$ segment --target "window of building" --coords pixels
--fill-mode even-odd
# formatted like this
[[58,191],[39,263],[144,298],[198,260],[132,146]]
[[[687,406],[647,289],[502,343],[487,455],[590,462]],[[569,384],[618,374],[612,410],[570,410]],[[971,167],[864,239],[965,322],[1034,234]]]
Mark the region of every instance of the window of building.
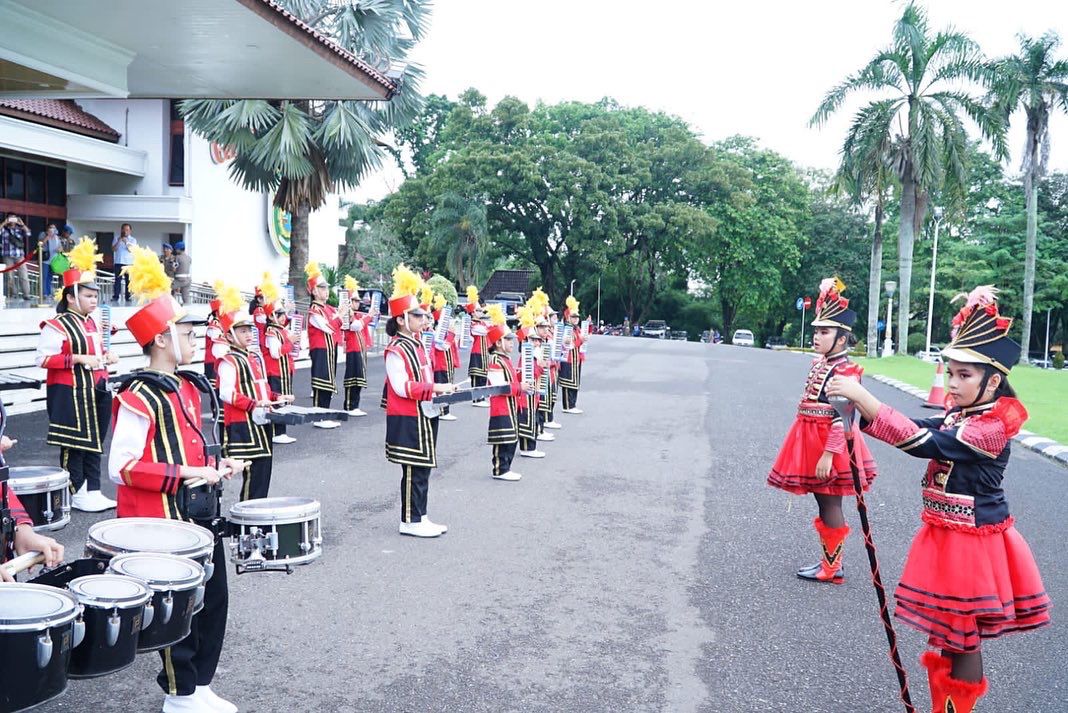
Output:
[[4,193],[3,197],[10,200],[16,200],[21,201],[25,199],[24,162],[17,160],[5,159],[4,164]]
[[54,206],[65,206],[67,192],[66,179],[66,169],[49,166],[46,172],[46,180],[47,204]]
[[178,100],[170,100],[170,149],[168,178],[170,186],[184,186],[184,122],[178,110]]
[[38,164],[27,162],[24,167],[25,193],[25,201],[33,203],[46,203],[45,196],[46,191],[45,178],[45,166]]
[[103,267],[109,270],[114,270],[114,255],[112,245],[116,233],[108,232],[96,232],[95,236],[98,251],[103,254],[102,268]]

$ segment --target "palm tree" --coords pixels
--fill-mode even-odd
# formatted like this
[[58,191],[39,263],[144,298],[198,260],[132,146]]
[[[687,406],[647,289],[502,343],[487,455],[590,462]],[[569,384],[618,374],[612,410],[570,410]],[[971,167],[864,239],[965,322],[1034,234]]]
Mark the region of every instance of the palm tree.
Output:
[[891,146],[890,161],[901,187],[898,245],[900,296],[897,352],[907,354],[914,237],[923,222],[930,192],[941,188],[949,193],[960,192],[966,181],[967,136],[961,116],[970,117],[991,142],[998,157],[1006,156],[1003,123],[961,87],[960,83],[982,77],[983,66],[977,45],[965,35],[951,30],[931,33],[924,11],[910,3],[894,26],[891,45],[874,56],[864,67],[828,92],[809,123],[821,126],[853,93],[867,90],[880,96],[856,113],[843,146],[870,144],[878,136],[884,136]]
[[454,192],[446,192],[439,197],[437,205],[431,217],[430,243],[438,250],[446,254],[446,264],[453,278],[463,285],[478,284],[479,270],[488,246],[488,233],[486,207],[483,202],[468,199]]
[[1019,108],[1026,116],[1026,137],[1021,169],[1023,176],[1027,218],[1025,268],[1023,292],[1023,314],[1021,363],[1027,363],[1030,343],[1035,280],[1037,232],[1037,204],[1039,183],[1046,173],[1050,148],[1049,121],[1051,113],[1057,109],[1068,112],[1068,61],[1053,57],[1061,41],[1055,33],[1050,32],[1037,39],[1024,35],[1019,36],[1020,49],[1017,54],[1001,58],[990,63],[989,96],[992,106],[1006,121]]
[[289,283],[301,285],[308,256],[308,214],[326,203],[328,194],[340,188],[352,187],[378,167],[389,146],[380,138],[394,128],[404,126],[419,114],[423,102],[417,86],[424,72],[415,64],[399,65],[429,27],[430,0],[277,0],[285,9],[356,56],[395,79],[398,89],[391,100],[374,102],[285,100],[191,100],[182,102],[181,111],[192,130],[207,140],[235,148],[236,156],[230,167],[231,177],[250,191],[274,192],[274,204],[292,213]]

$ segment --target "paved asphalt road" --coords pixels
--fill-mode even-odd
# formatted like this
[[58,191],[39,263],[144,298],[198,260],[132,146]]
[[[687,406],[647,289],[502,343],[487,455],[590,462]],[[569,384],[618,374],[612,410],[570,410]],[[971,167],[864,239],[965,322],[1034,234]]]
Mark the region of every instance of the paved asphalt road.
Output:
[[[565,426],[543,461],[516,460],[524,479],[517,484],[490,480],[485,411],[461,405],[459,422],[442,424],[438,468],[431,479],[430,504],[432,518],[451,526],[448,535],[430,542],[397,536],[399,471],[382,457],[383,419],[373,386],[363,403],[371,415],[331,432],[304,428],[276,456],[273,495],[305,494],[322,500],[326,555],[295,573],[232,576],[228,639],[214,688],[249,711],[796,711],[834,713],[901,710],[859,536],[848,540],[846,558],[851,576],[843,587],[813,585],[794,578],[795,568],[815,560],[814,503],[766,488],[764,478],[791,420],[808,362],[804,356],[744,348],[604,337],[592,341],[579,416],[558,416]],[[993,690],[978,710],[1006,713],[1068,710],[1065,639],[1058,623],[1040,632],[991,642],[984,652]],[[1055,602],[1068,598],[1068,553],[1062,544],[1068,515],[1068,470],[1023,450],[1014,454],[1006,483],[1019,528],[1031,543]],[[918,518],[920,462],[876,443],[881,474],[869,505],[888,589],[896,580]],[[158,711],[157,656],[145,655],[128,671],[97,680],[72,682],[67,693],[43,711]],[[12,463],[53,462],[56,452],[42,446],[43,416],[16,416],[9,431],[21,440]],[[927,685],[917,662],[924,637],[899,628],[902,651],[920,710],[927,710]],[[76,512],[73,524],[58,534],[72,555],[80,552],[91,516]],[[919,414],[918,401],[875,383],[876,394],[896,406]],[[381,385],[381,363],[375,359],[369,382]],[[307,371],[297,381],[307,389]]]

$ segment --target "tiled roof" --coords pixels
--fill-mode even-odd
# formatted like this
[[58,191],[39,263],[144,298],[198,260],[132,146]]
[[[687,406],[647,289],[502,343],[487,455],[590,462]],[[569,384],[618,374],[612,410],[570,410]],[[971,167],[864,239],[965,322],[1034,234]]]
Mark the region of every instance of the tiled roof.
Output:
[[237,0],[250,9],[258,12],[258,8],[262,8],[279,19],[283,20],[302,33],[314,44],[317,49],[330,53],[347,64],[357,69],[372,81],[380,85],[384,91],[386,99],[390,99],[397,89],[397,84],[365,61],[354,55],[336,43],[330,38],[311,27],[273,0]]
[[77,133],[113,142],[117,142],[121,134],[95,116],[85,111],[74,100],[56,99],[32,99],[20,100],[6,99],[0,101],[0,114],[11,116],[32,122],[55,126]]
[[484,300],[491,300],[498,294],[502,292],[517,292],[529,298],[530,292],[530,284],[531,278],[534,274],[534,270],[496,270],[479,293]]

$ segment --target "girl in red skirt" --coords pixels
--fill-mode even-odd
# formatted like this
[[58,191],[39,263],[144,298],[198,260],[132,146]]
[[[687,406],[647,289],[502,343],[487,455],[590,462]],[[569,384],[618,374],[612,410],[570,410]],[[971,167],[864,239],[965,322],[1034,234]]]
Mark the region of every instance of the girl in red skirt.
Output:
[[1010,443],[1028,416],[1006,379],[1022,348],[1006,336],[1012,320],[999,316],[993,286],[975,288],[954,320],[953,338],[941,355],[949,361],[949,411],[944,417],[912,420],[880,402],[856,382],[843,378],[832,379],[827,392],[856,402],[864,431],[914,456],[929,459],[923,483],[921,526],[913,541],[895,597],[897,618],[928,635],[931,646],[942,651],[925,651],[920,660],[928,672],[933,708],[940,712],[969,713],[988,687],[980,652],[981,639],[1047,626],[1051,604],[1029,547],[1015,528],[1001,484],[1010,453]]
[[[859,371],[848,359],[848,348],[857,342],[851,331],[857,314],[848,308],[848,300],[840,296],[845,287],[837,278],[827,278],[821,283],[815,318],[811,323],[814,328],[813,347],[819,356],[811,367],[797,411],[797,415],[768,477],[768,484],[793,494],[813,494],[820,513],[813,521],[821,544],[822,554],[819,563],[798,570],[797,577],[813,581],[840,584],[844,581],[842,558],[845,540],[849,532],[842,509],[842,496],[855,494],[842,421],[830,404],[824,391],[827,381],[842,370]],[[855,437],[862,486],[866,492],[876,475],[875,464],[858,431]]]

